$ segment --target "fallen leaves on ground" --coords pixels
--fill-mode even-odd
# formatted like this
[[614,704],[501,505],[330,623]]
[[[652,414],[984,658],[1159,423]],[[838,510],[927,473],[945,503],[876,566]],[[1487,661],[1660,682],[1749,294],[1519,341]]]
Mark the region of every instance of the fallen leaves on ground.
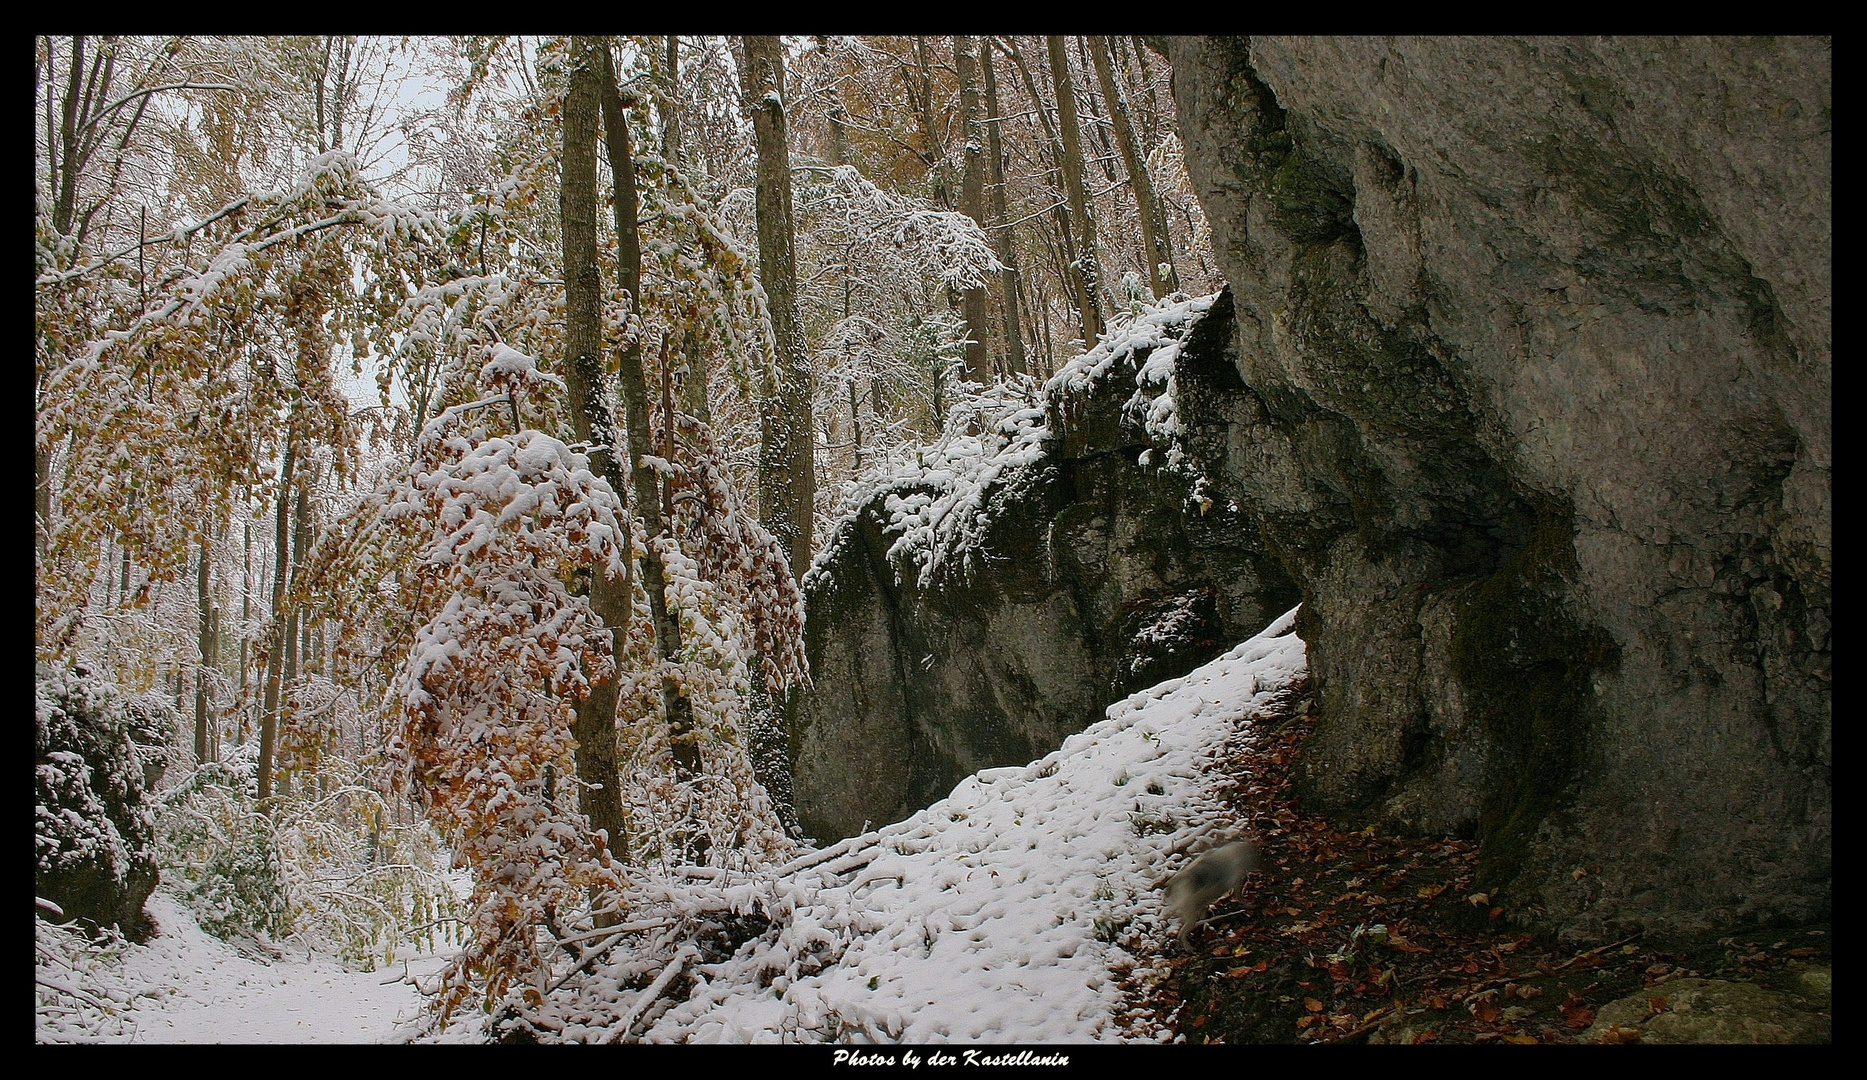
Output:
[[[1509,896],[1475,887],[1480,851],[1464,840],[1392,836],[1364,823],[1344,825],[1301,810],[1293,794],[1293,767],[1318,716],[1299,685],[1278,710],[1236,741],[1220,765],[1235,780],[1230,799],[1240,824],[1258,839],[1261,863],[1238,894],[1219,903],[1191,954],[1179,954],[1170,942],[1150,943],[1167,951],[1167,975],[1132,981],[1124,1024],[1151,1033],[1163,1025],[1188,1042],[1264,1043],[1362,1041],[1537,1044],[1576,1042],[1603,1003],[1679,979],[1756,973],[1790,960],[1831,955],[1826,930],[1804,928],[1772,941],[1726,938],[1663,950],[1636,937],[1580,950],[1526,933],[1514,920]],[[1614,1027],[1602,1042],[1638,1042],[1639,1028]],[[1655,990],[1648,1002],[1654,1014],[1667,1008],[1665,991]]]

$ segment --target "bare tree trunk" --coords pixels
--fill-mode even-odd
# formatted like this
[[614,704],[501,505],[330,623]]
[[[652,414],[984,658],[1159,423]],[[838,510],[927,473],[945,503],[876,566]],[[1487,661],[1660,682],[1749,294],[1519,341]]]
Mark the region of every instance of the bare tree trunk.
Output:
[[933,200],[944,209],[953,209],[950,172],[945,161],[944,148],[934,114],[930,53],[925,36],[916,35],[915,50],[919,88],[917,113],[927,150]]
[[34,463],[35,467],[34,482],[35,537],[38,555],[43,558],[48,549],[51,521],[51,453],[35,447]]
[[1001,139],[1002,122],[990,38],[982,38],[981,58],[988,116],[989,181],[992,197],[992,211],[995,223],[994,234],[998,257],[1004,268],[1001,273],[1002,302],[1007,349],[1007,366],[1009,374],[1020,375],[1027,371],[1019,311],[1019,284],[1014,239],[1010,223],[1002,164],[1004,160]]
[[[648,598],[657,657],[671,668],[663,677],[661,689],[674,760],[680,775],[698,775],[701,766],[690,699],[682,694],[670,670],[682,651],[679,622],[667,606],[664,556],[660,545],[672,542],[663,519],[659,478],[645,459],[654,452],[642,358],[643,348],[639,337],[629,342],[621,354],[619,372],[626,424],[634,512],[641,520],[650,546],[642,567],[643,585]],[[641,258],[637,218],[637,193],[627,119],[606,44],[597,45],[601,73],[602,109],[609,161],[615,184],[613,205],[618,243],[619,286],[632,300],[639,295]]]
[[289,569],[289,505],[295,458],[295,447],[288,431],[281,472],[281,486],[276,511],[273,579],[271,593],[272,632],[267,653],[265,690],[261,724],[258,769],[258,799],[263,803],[272,796],[273,764],[276,745],[285,651],[289,637],[280,621]]
[[199,661],[195,675],[195,719],[194,752],[197,765],[210,759],[208,724],[208,708],[206,672],[212,662],[212,625],[209,584],[211,569],[209,541],[205,533],[201,536],[197,578],[198,632]]
[[792,198],[786,129],[782,53],[777,36],[742,37],[741,77],[745,103],[753,121],[757,159],[755,206],[760,253],[759,275],[767,296],[776,340],[778,384],[761,406],[760,507],[763,522],[784,547],[794,576],[800,578],[812,561],[815,484],[810,365],[797,309]]
[[1163,240],[1165,234],[1164,221],[1144,159],[1140,153],[1126,103],[1113,71],[1108,39],[1092,35],[1088,40],[1088,46],[1135,196],[1153,291],[1157,299],[1167,296],[1175,287],[1167,246]]
[[662,124],[662,156],[669,165],[680,168],[683,153],[679,106],[679,35],[670,34],[665,36],[665,65],[652,73],[662,82],[663,104],[660,113]]
[[[664,99],[660,113],[662,124],[662,156],[668,164],[678,170],[684,167],[685,153],[680,115],[679,36],[665,35],[665,60],[653,74],[661,81]],[[682,410],[708,424],[712,424],[708,391],[707,357],[701,348],[698,333],[690,329],[684,332],[681,345],[683,362],[680,384]]]
[[[1093,84],[1081,87],[1086,107],[1083,111],[1090,117],[1089,127],[1100,144],[1100,152],[1093,155],[1103,171],[1106,183],[1111,186],[1119,182],[1120,176],[1115,161],[1117,152],[1111,141],[1107,125],[1097,119],[1105,114],[1096,110],[1097,89]],[[1089,55],[1088,39],[1080,36],[1076,38],[1078,46],[1080,68],[1086,75],[1093,70],[1093,63]]]
[[833,165],[841,166],[848,163],[847,113],[840,101],[840,96],[834,86],[828,90],[832,102],[828,109],[827,120],[830,131],[830,158]]
[[[1005,38],[1006,52],[1018,72],[1044,133],[1049,165],[1048,182],[1059,198],[1053,209],[1058,234],[1063,252],[1059,278],[1067,301],[1080,308],[1079,298],[1083,284],[1078,269],[1078,257],[1071,224],[1061,164],[1064,157],[1061,138],[1051,121],[1048,109],[1032,73],[1015,41]],[[1044,329],[1047,368],[1054,368],[1055,358],[1049,323],[1050,313],[1046,304],[1043,310],[1033,313]]]
[[251,517],[243,525],[243,550],[244,564],[242,582],[242,611],[240,635],[240,695],[238,709],[240,720],[235,740],[243,744],[251,694],[250,651],[250,636],[251,610],[253,594]]
[[[597,209],[596,144],[606,48],[599,39],[580,37],[573,41],[569,89],[562,110],[563,140],[560,199],[566,290],[566,379],[573,428],[580,441],[612,448],[620,443],[602,393],[600,310],[602,286],[597,260]],[[626,856],[627,846],[615,742],[616,679],[592,685],[589,695],[576,703],[572,732],[577,742],[577,770],[584,787],[580,802],[594,829],[606,832],[611,849]],[[593,610],[611,634],[616,652],[621,653],[632,610],[632,583],[609,580],[599,573],[592,576],[590,598]],[[591,465],[620,494],[625,489],[614,454],[606,450],[591,453]]]
[[1129,47],[1135,59],[1141,90],[1138,96],[1142,121],[1142,131],[1151,146],[1157,139],[1158,113],[1147,55],[1148,50],[1137,36],[1129,41]]
[[[283,685],[288,689],[310,673],[306,652],[309,619],[294,605],[288,620],[288,642],[284,668]],[[293,519],[291,565],[295,568],[302,566],[308,538],[310,516],[309,507],[308,483],[299,484],[296,495]],[[281,788],[289,793],[291,780],[289,774],[281,778]]]
[[1073,81],[1070,75],[1065,38],[1053,35],[1047,38],[1051,69],[1057,102],[1062,149],[1062,170],[1077,250],[1075,267],[1080,284],[1077,290],[1085,349],[1093,348],[1104,328],[1097,302],[1097,293],[1100,277],[1097,267],[1095,230],[1088,206],[1082,173],[1083,160]]
[[[964,152],[964,169],[962,177],[962,211],[983,227],[985,222],[984,139],[979,114],[975,39],[965,35],[954,35],[955,67],[958,73]],[[962,311],[967,325],[969,342],[964,353],[969,380],[986,387],[993,383],[993,372],[986,341],[988,320],[985,287],[981,286],[962,290]]]

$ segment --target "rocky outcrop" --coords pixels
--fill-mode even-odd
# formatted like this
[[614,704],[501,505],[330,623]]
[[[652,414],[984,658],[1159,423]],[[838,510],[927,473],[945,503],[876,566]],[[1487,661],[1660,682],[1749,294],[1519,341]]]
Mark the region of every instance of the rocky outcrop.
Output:
[[1329,812],[1481,840],[1484,884],[1516,918],[1591,939],[1635,925],[1661,929],[1821,917],[1831,906],[1831,58],[1823,39],[1311,39],[1167,38],[1187,167],[1212,225],[1215,252],[1235,292],[1235,354],[1179,387],[1194,456],[1242,507],[1298,583],[1323,719],[1304,761],[1304,797]]
[[[1256,632],[1295,603],[1295,587],[1234,504],[1206,496],[1196,475],[1169,463],[1169,440],[1148,431],[1149,405],[1162,403],[1160,386],[1137,392],[1136,375],[1153,350],[1145,344],[1103,349],[1092,376],[1083,364],[1053,381],[1047,406],[1007,418],[973,455],[932,456],[875,492],[840,525],[806,583],[806,644],[814,686],[794,698],[788,719],[797,807],[805,832],[827,842],[896,819],[946,796],[957,782],[981,768],[1028,763],[1100,717],[1108,704],[1133,691],[1185,673]],[[1229,350],[1229,334],[1195,334],[1182,351]],[[1210,300],[1180,304],[1188,317]]]
[[1828,1044],[1832,1042],[1832,969],[1822,965],[1791,971],[1786,979],[1772,981],[1783,988],[1774,990],[1755,982],[1738,982],[1716,979],[1677,979],[1606,1004],[1597,1012],[1595,1021],[1577,1037],[1583,1043],[1638,1041],[1645,1044]]
[[152,806],[144,787],[145,777],[165,756],[178,722],[168,703],[155,695],[125,695],[109,682],[83,669],[40,667],[35,688],[35,896],[54,905],[60,920],[79,919],[94,929],[113,925],[137,939],[149,930],[142,906],[158,883]]

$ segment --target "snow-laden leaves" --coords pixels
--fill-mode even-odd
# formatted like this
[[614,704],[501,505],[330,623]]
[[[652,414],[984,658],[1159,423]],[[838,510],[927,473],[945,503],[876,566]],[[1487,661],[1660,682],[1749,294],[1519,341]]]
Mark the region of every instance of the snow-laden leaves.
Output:
[[[368,572],[389,573],[388,588],[345,614],[352,655],[362,635],[356,615],[403,620],[412,628],[405,647],[392,639],[381,655],[395,666],[385,703],[399,725],[389,747],[402,789],[422,799],[436,828],[474,875],[466,947],[449,967],[435,1016],[441,1023],[474,992],[494,1002],[511,990],[535,994],[532,979],[545,969],[534,928],[585,905],[588,890],[620,882],[603,838],[576,807],[572,703],[614,670],[612,639],[586,598],[566,585],[584,574],[620,575],[631,544],[628,519],[618,496],[564,442],[532,428],[501,436],[487,433],[494,418],[508,415],[509,400],[490,398],[448,408],[424,427],[407,472],[384,483],[346,527],[322,537],[303,581],[371,579]],[[557,383],[516,351],[493,349],[484,367],[488,380],[511,395],[560,393]]]
[[63,656],[78,648],[105,548],[113,544],[143,573],[123,603],[142,605],[154,586],[177,577],[208,523],[231,520],[245,494],[283,498],[272,463],[285,445],[328,451],[333,472],[346,477],[356,464],[353,422],[334,367],[341,342],[391,334],[409,282],[427,277],[444,237],[433,215],[389,201],[359,177],[353,157],[334,152],[314,158],[296,185],[285,191],[243,196],[191,228],[176,229],[180,245],[155,246],[156,273],[130,287],[120,263],[108,260],[67,271],[47,271],[36,280],[37,348],[36,449],[57,467],[61,481],[48,532],[36,612],[41,657]]

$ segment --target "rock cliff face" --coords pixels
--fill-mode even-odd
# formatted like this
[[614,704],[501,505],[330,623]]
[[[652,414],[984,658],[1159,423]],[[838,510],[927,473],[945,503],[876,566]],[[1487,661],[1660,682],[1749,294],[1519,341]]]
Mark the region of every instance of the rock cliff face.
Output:
[[1215,252],[1235,294],[1235,353],[1179,381],[1194,456],[1243,509],[1298,584],[1324,720],[1306,751],[1305,797],[1329,812],[1481,840],[1485,883],[1513,916],[1589,939],[1634,926],[1691,930],[1727,922],[1822,918],[1831,906],[1831,54],[1825,39],[1421,40],[1166,38],[1189,173],[1212,223]]
[[[1053,381],[1049,406],[1007,419],[975,456],[952,467],[935,459],[879,490],[831,538],[828,552],[806,579],[808,656],[815,686],[794,699],[788,719],[797,809],[805,832],[826,841],[898,819],[947,795],[958,781],[982,768],[1029,763],[1103,715],[1106,705],[1135,690],[1185,673],[1257,631],[1296,602],[1296,588],[1235,504],[1203,497],[1196,475],[1168,465],[1168,441],[1147,432],[1146,407],[1162,388],[1137,392],[1136,372],[1154,350],[1144,345],[1102,349],[1104,364],[1092,375]],[[1199,331],[1208,320],[1174,348],[1229,364],[1229,320],[1217,334]],[[964,517],[977,528],[946,528]]]

